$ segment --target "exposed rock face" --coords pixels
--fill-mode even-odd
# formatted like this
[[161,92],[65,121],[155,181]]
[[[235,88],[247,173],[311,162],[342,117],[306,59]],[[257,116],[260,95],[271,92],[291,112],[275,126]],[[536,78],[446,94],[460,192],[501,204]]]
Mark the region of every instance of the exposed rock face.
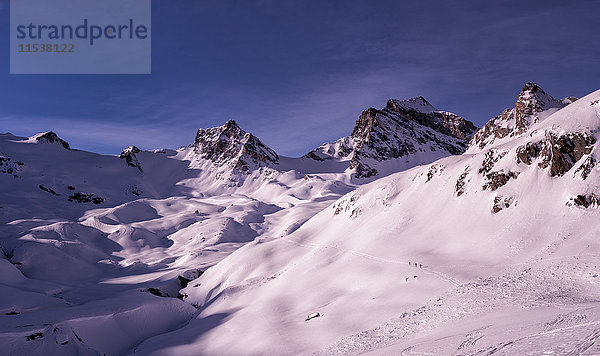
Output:
[[[558,135],[552,132],[547,132],[544,140],[534,143],[528,143],[525,145],[517,147],[517,162],[529,165],[539,157],[540,161],[538,164],[540,168],[550,168],[550,176],[562,176],[572,168],[583,156],[591,153],[594,144],[596,140],[591,134],[578,132],[568,133]],[[592,170],[590,166],[588,173]]]
[[497,140],[506,137],[518,136],[524,133],[533,124],[548,115],[542,114],[551,109],[560,109],[573,102],[578,98],[570,97],[561,100],[557,100],[545,92],[536,84],[529,82],[523,87],[516,101],[514,108],[505,110],[502,114],[493,118],[480,129],[473,137],[469,146],[483,149],[491,145]]
[[121,153],[119,157],[125,160],[128,166],[134,167],[138,169],[141,174],[143,171],[141,165],[136,155],[141,152],[141,150],[135,146],[128,146],[128,147],[124,149]]
[[574,174],[575,176],[579,175],[583,180],[586,180],[594,167],[596,166],[596,159],[592,156],[590,155],[584,160],[580,166],[576,169]]
[[198,130],[195,140],[194,145],[195,150],[200,158],[209,160],[219,166],[227,166],[236,172],[242,172],[246,173],[255,168],[276,164],[280,161],[278,155],[271,149],[265,145],[255,136],[242,130],[233,120],[225,122],[225,125],[218,127]]
[[590,153],[596,140],[592,135],[576,132],[557,136],[553,134],[549,134],[547,139],[544,143],[542,150],[542,161],[540,167],[545,168],[549,166],[551,176],[562,176],[574,166],[576,162],[586,154]]
[[418,97],[403,101],[392,99],[387,102],[385,109],[391,112],[399,113],[407,118],[415,121],[424,126],[432,128],[435,131],[450,136],[465,140],[469,139],[477,129],[473,123],[453,113],[437,110],[428,102],[422,97]]
[[600,197],[597,195],[593,193],[589,194],[581,194],[571,198],[567,205],[571,206],[575,205],[575,206],[584,208],[597,207],[600,205]]
[[494,198],[494,202],[492,208],[492,212],[495,214],[499,212],[504,209],[508,208],[512,205],[514,204],[516,205],[515,201],[513,197],[507,197],[497,196]]
[[38,187],[42,190],[47,192],[55,196],[60,196],[61,194],[56,193],[53,189],[46,187],[40,184]]
[[100,197],[101,196],[96,196],[93,194],[89,194],[78,192],[69,196],[67,200],[70,201],[75,201],[79,203],[87,203],[91,202],[95,204],[100,204],[104,202],[104,198]]
[[429,169],[427,173],[427,178],[426,183],[432,180],[436,174],[443,172],[445,169],[445,167],[443,165],[439,164],[434,164],[430,166]]
[[527,165],[531,165],[532,161],[538,157],[541,151],[541,143],[528,143],[524,145],[517,147],[516,151],[516,155],[517,163],[524,163]]
[[47,131],[49,132],[40,133],[32,137],[38,142],[41,143],[57,143],[61,145],[64,149],[70,150],[70,145],[65,141],[60,138],[52,131]]
[[479,173],[487,173],[491,172],[495,164],[501,159],[509,152],[507,151],[498,151],[494,149],[491,149],[491,150],[485,153],[481,168],[479,169]]
[[466,183],[468,182],[467,177],[470,171],[470,167],[466,165],[465,169],[458,178],[456,182],[455,187],[456,196],[459,197],[463,194],[464,194],[465,190]]
[[360,206],[356,206],[359,196],[355,194],[346,197],[340,200],[335,204],[331,207],[334,209],[334,215],[338,215],[341,213],[349,213],[350,218],[354,219],[360,216],[362,210]]
[[343,138],[332,144],[325,144],[315,150],[308,153],[305,157],[318,160],[332,159],[348,159],[350,168],[355,170],[355,176],[359,178],[371,177],[378,173],[376,168],[377,162],[404,157],[418,153],[441,151],[446,152],[450,155],[455,155],[463,153],[467,146],[467,141],[477,129],[472,123],[457,115],[447,112],[437,110],[421,96],[406,101],[392,100],[388,101],[385,108],[381,110],[371,108],[361,113],[350,136]]
[[482,186],[483,190],[487,190],[488,188],[492,191],[494,191],[508,183],[509,179],[516,179],[519,173],[510,171],[507,173],[500,171],[497,172],[491,172],[485,175],[486,179],[486,183]]
[[14,161],[9,157],[4,156],[1,152],[0,155],[0,173],[5,174],[13,175],[15,178],[19,177],[17,174],[22,168],[24,165],[24,163],[20,161]]

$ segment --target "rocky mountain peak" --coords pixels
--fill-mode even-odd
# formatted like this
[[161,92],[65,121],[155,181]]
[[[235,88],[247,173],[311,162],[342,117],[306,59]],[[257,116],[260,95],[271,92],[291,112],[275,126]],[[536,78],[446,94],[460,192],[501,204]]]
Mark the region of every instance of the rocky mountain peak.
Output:
[[426,99],[420,96],[404,100],[404,101],[393,99],[388,100],[387,104],[385,109],[396,112],[403,112],[412,110],[425,113],[430,113],[434,112],[438,110],[429,103]]
[[428,127],[435,131],[443,134],[461,139],[467,139],[471,137],[477,128],[469,121],[453,113],[437,110],[424,97],[420,96],[403,101],[395,99],[389,99],[384,109],[378,110],[374,108],[370,108],[362,112],[358,119],[351,135],[354,138],[365,136],[383,121],[402,121],[408,124],[411,122]]
[[471,147],[475,147],[482,149],[492,144],[497,140],[506,137],[518,136],[526,132],[531,125],[543,119],[549,115],[551,109],[560,109],[578,99],[571,96],[560,101],[548,94],[539,86],[533,82],[529,82],[524,85],[519,94],[513,108],[506,109],[502,114],[493,118],[476,133],[471,141]]
[[426,163],[417,160],[413,161],[413,157],[433,157],[440,158],[445,155],[460,154],[467,148],[467,141],[477,128],[470,122],[455,114],[438,110],[422,97],[417,97],[402,101],[390,98],[384,109],[369,108],[361,113],[350,136],[342,138],[335,143],[323,145],[315,150],[308,153],[305,157],[321,161],[328,159],[349,160],[349,168],[354,169],[356,177],[361,178],[375,176],[379,171],[375,168],[380,162],[394,159],[405,158],[402,164],[413,165]]
[[39,133],[31,137],[30,139],[38,143],[57,143],[61,145],[64,149],[70,150],[70,145],[65,141],[60,138],[57,134],[52,131],[47,131],[49,132],[45,132]]
[[526,93],[541,93],[545,95],[547,95],[541,88],[540,86],[533,82],[527,82],[522,88],[520,96]]
[[256,167],[266,166],[278,163],[279,159],[278,155],[271,149],[265,145],[255,136],[242,130],[234,120],[229,120],[222,126],[206,129],[199,129],[196,135],[194,145],[194,149],[201,158],[209,160],[220,166],[228,166],[236,171],[247,172]]
[[562,108],[564,105],[545,92],[535,83],[530,82],[525,84],[518,97],[515,106],[514,115],[517,132],[520,133],[526,131],[530,124],[530,121],[526,118],[540,112],[553,108]]

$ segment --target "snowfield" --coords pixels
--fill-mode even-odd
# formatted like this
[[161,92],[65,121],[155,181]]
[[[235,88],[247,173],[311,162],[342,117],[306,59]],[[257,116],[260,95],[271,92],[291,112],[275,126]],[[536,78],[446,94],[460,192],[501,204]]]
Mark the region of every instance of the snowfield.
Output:
[[[460,143],[463,132],[449,131],[448,121],[466,125],[462,119],[434,108],[422,98],[389,102],[385,110],[363,112],[353,136],[322,146],[301,158],[281,157],[231,121],[219,128],[200,130],[194,145],[176,150],[139,151],[131,146],[119,158],[75,150],[51,132],[26,138],[3,134],[0,138],[0,243],[3,255],[0,261],[0,340],[5,354],[74,355],[281,355],[304,354],[333,355],[481,355],[600,354],[600,259],[599,190],[600,90],[576,101],[555,100],[532,83],[525,85],[514,108],[493,119],[467,143]],[[393,143],[381,137],[392,129],[402,133]],[[400,146],[408,155],[395,157]],[[467,153],[451,154],[462,146]]]

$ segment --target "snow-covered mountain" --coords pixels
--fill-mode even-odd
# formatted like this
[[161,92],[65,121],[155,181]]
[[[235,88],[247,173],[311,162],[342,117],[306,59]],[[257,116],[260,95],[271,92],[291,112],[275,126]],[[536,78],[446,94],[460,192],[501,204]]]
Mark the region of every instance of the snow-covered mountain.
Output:
[[[319,161],[333,160],[347,162],[357,178],[368,178],[376,175],[380,177],[390,173],[429,163],[446,156],[462,154],[466,149],[467,143],[477,128],[472,123],[455,114],[437,110],[421,96],[404,101],[390,99],[382,110],[371,108],[361,113],[350,136],[341,138],[334,143],[327,143],[308,153],[305,157]],[[384,174],[378,171],[383,170]]]
[[207,129],[201,129],[197,132],[194,144],[194,149],[201,159],[208,160],[219,166],[222,166],[227,172],[236,173],[248,173],[261,167],[278,164],[279,160],[277,153],[265,145],[255,136],[242,130],[234,120],[228,120],[224,126]]
[[175,150],[143,150],[131,145],[118,156],[105,156],[75,149],[51,131],[26,138],[0,133],[0,339],[5,354],[84,355],[152,354],[156,355],[371,354],[594,354],[600,352],[596,343],[600,321],[598,245],[600,193],[599,143],[600,135],[600,90],[583,98],[557,101],[530,82],[521,92],[514,109],[492,120],[479,130],[460,116],[437,110],[421,97],[406,101],[390,100],[383,110],[368,109],[361,114],[352,135],[321,147],[300,158],[282,157],[231,120],[221,127],[198,130],[194,144]]

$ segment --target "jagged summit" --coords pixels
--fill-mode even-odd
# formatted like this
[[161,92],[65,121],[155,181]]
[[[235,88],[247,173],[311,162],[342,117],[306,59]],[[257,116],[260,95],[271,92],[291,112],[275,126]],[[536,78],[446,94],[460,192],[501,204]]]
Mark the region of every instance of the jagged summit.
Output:
[[555,99],[542,90],[536,83],[528,82],[522,89],[516,101],[514,114],[517,132],[522,133],[528,128],[531,123],[527,118],[540,112],[553,108],[560,108],[565,107],[563,103]]
[[349,161],[349,168],[355,170],[355,177],[364,178],[374,176],[378,173],[377,165],[381,162],[401,158],[405,158],[403,162],[407,167],[426,163],[444,156],[460,154],[467,148],[466,140],[475,132],[476,128],[472,123],[455,114],[438,110],[422,97],[416,97],[403,101],[392,99],[388,101],[385,108],[381,110],[370,108],[361,113],[350,136],[341,139],[334,143],[325,144],[308,153],[305,157],[317,160],[335,159]]
[[194,145],[194,149],[201,159],[209,160],[219,166],[227,166],[233,169],[234,171],[247,172],[254,168],[259,167],[277,164],[279,160],[277,153],[265,145],[255,136],[242,130],[234,120],[229,120],[222,126],[206,129],[199,129],[196,135]]
[[547,95],[541,88],[540,86],[533,82],[527,82],[523,87],[521,91],[520,96],[524,94],[525,93],[540,93],[544,95]]
[[386,105],[386,109],[397,112],[413,110],[425,113],[431,113],[438,110],[429,103],[426,99],[421,96],[410,98],[411,99],[400,101],[402,100],[392,99],[388,100]]
[[30,137],[28,141],[39,143],[56,143],[60,144],[64,148],[68,150],[70,150],[70,145],[65,141],[60,138],[57,134],[52,131],[48,131],[46,132],[42,132]]
[[544,119],[556,111],[577,100],[575,97],[569,97],[561,100],[557,100],[547,93],[538,85],[532,82],[529,82],[524,85],[517,98],[514,107],[507,109],[500,115],[493,118],[476,133],[471,141],[470,146],[479,149],[483,149],[493,144],[497,140],[507,137],[511,137],[518,136],[526,132],[531,125]]

